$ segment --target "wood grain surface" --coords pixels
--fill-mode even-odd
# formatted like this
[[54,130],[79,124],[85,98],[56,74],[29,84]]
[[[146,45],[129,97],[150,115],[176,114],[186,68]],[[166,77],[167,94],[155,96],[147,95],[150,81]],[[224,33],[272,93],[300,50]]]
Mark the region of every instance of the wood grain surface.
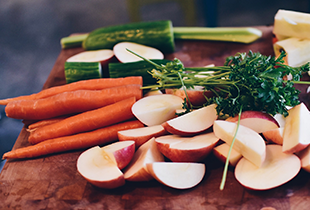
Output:
[[[126,209],[130,210],[139,209],[150,209],[154,210],[161,209],[173,210],[190,209],[198,210],[202,209],[213,210],[219,209],[240,210],[251,209],[303,210],[310,209],[310,174],[302,171],[291,181],[275,189],[264,191],[253,191],[246,189],[239,184],[234,177],[233,170],[229,170],[225,188],[222,192],[219,188],[224,165],[211,155],[206,158],[207,173],[201,183],[192,189],[184,190],[172,189],[161,184],[154,180],[140,183],[127,182],[123,187],[111,190],[100,189],[91,185],[79,175],[76,169],[76,161],[82,150],[52,155],[40,158],[24,160],[11,160],[7,161],[0,175],[0,209],[81,209]],[[263,37],[254,43],[250,44],[244,44],[206,41],[176,41],[176,53],[165,55],[167,59],[179,58],[187,67],[204,66],[210,64],[223,65],[225,58],[238,52],[258,51],[265,55],[273,55],[272,42],[272,26],[267,26],[258,27],[263,31]],[[81,47],[61,51],[59,56],[43,88],[64,84],[64,62],[70,56],[82,51]],[[15,143],[14,149],[27,146],[28,133],[24,127]],[[307,86],[297,87],[302,91],[301,98],[309,107],[309,96],[305,93]]]

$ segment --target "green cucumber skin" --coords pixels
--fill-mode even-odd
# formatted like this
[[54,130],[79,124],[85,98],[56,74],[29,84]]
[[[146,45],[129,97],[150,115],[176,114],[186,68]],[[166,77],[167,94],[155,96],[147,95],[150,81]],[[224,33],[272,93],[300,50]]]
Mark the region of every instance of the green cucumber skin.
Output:
[[[152,85],[157,84],[157,80],[149,73],[148,72],[154,69],[154,65],[151,64],[146,61],[136,61],[138,62],[122,63],[109,63],[109,74],[111,78],[125,77],[130,76],[142,76],[143,78],[143,85]],[[165,65],[166,63],[170,62],[170,60],[164,59],[161,60],[157,59],[153,59],[152,61],[160,65],[163,64]]]
[[164,20],[162,21],[156,21],[146,22],[132,23],[107,27],[99,28],[91,32],[83,42],[82,46],[86,50],[109,49],[113,49],[114,45],[120,42],[133,42],[145,45],[156,48],[164,53],[170,53],[174,52],[175,47],[174,40],[174,36],[172,22],[168,20]]
[[101,66],[100,62],[65,62],[65,67],[64,69],[66,81],[68,83],[70,83],[82,80],[93,79],[101,78],[102,77]]

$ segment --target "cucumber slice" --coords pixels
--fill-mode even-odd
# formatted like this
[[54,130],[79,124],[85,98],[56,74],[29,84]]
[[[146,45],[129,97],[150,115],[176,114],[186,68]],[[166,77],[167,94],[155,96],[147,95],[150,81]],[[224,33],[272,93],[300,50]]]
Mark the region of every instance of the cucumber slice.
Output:
[[174,52],[174,36],[173,31],[172,22],[168,20],[164,20],[162,21],[153,21],[147,22],[131,23],[122,25],[118,25],[107,27],[99,28],[91,32],[83,42],[83,47],[85,50],[108,49],[112,49],[116,43],[127,41],[145,45],[156,48],[164,53],[170,53]]
[[[153,65],[146,61],[135,61],[137,62],[121,63],[109,63],[109,74],[111,78],[125,77],[130,76],[142,76],[143,78],[143,85],[152,85],[157,84],[157,81],[154,77],[153,79],[152,75],[148,72],[154,69],[154,65]],[[163,64],[167,64],[171,60],[163,59],[153,59],[152,61],[160,65]]]
[[100,62],[65,62],[65,66],[64,69],[66,81],[68,83],[70,83],[82,80],[92,79],[101,78],[102,76],[102,68]]

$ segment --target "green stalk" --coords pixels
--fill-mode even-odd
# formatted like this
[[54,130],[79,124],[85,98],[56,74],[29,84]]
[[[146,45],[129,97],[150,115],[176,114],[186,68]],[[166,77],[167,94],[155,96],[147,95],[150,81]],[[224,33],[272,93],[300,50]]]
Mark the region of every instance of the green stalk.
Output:
[[[206,40],[219,41],[234,42],[245,43],[247,44],[255,41],[261,37],[263,32],[258,29],[249,27],[218,27],[214,28],[206,27],[173,27],[173,31],[174,39],[189,40]],[[84,40],[87,38],[88,34],[80,34],[82,35],[77,35],[65,37],[61,39],[61,45],[63,49],[68,48],[77,47],[81,47]]]
[[182,39],[203,40],[222,41],[248,43],[254,42],[262,36],[262,32],[258,29],[249,27],[218,27],[214,28],[204,27],[175,27],[173,28],[174,34],[174,38],[177,39]]
[[228,154],[226,160],[223,173],[222,180],[220,186],[220,190],[223,190],[225,185],[227,174],[229,164],[229,160],[233,146],[237,135],[237,133],[239,129],[241,115],[242,111],[242,107],[241,106],[238,117],[238,121],[236,131],[234,135],[234,137],[230,146]]
[[74,35],[62,38],[60,42],[63,49],[77,47],[81,47],[83,42],[86,38],[89,35],[87,34],[77,34],[79,35]]

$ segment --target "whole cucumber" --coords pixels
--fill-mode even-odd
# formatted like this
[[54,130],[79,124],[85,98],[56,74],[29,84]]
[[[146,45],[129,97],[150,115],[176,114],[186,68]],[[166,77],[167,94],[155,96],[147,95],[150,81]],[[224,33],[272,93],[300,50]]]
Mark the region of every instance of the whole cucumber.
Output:
[[174,42],[174,36],[172,22],[168,20],[161,20],[163,21],[158,21],[142,22],[132,23],[99,28],[91,32],[83,42],[82,45],[85,50],[109,49],[113,48],[115,44],[126,41],[127,42],[133,42],[149,46],[156,48],[164,53],[170,53],[174,52],[175,45]]

